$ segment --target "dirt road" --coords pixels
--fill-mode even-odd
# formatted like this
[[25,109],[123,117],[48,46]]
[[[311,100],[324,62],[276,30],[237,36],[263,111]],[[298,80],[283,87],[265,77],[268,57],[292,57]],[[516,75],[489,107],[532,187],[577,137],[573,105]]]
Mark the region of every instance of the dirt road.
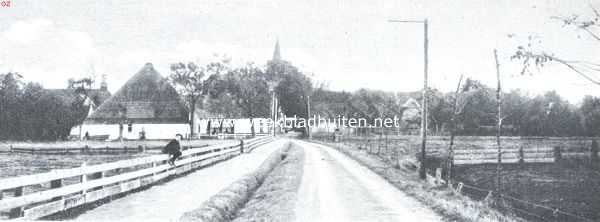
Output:
[[298,201],[296,205],[296,221],[417,221],[421,222],[428,221],[441,221],[441,217],[421,203],[405,194],[376,174],[343,154],[332,148],[316,144],[294,140],[304,148],[306,154],[303,178],[298,195]]

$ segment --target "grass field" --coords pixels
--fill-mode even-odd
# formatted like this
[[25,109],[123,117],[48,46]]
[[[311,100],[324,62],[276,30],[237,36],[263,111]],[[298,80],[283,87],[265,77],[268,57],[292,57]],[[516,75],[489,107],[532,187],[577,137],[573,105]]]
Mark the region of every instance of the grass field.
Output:
[[[555,209],[593,220],[600,220],[600,214],[599,210],[600,206],[600,175],[598,171],[584,165],[571,162],[553,163],[527,164],[523,166],[512,164],[502,166],[500,184],[502,193],[532,203]],[[459,166],[456,170],[457,181],[490,190],[494,190],[496,164],[480,164],[482,165]],[[544,221],[553,216],[553,210],[544,207],[540,207],[508,199],[509,204],[527,211],[532,215],[520,215],[532,220]],[[470,189],[466,194],[475,199],[483,199],[487,193]],[[579,219],[566,215],[562,215],[563,220],[572,221],[583,221]]]
[[[53,169],[61,169],[77,167],[85,162],[89,165],[104,163],[150,155],[152,153],[139,153],[135,154],[129,153],[105,154],[72,154],[56,155],[36,154],[16,153],[0,152],[0,178],[12,177],[16,176],[47,172]],[[38,143],[24,142],[0,142],[0,150],[7,151],[10,145],[21,147],[34,148],[77,148],[87,145],[93,148],[116,147],[136,147],[140,145],[153,146],[164,146],[169,141],[153,140],[151,141],[135,141],[113,142],[91,141],[67,141]],[[230,142],[233,140],[195,140],[191,141],[182,141],[182,146],[199,146]]]
[[111,155],[35,155],[27,154],[5,153],[0,153],[0,178],[10,177],[47,172],[54,169],[63,169],[77,167],[81,166],[85,161],[87,165],[91,165],[139,157],[148,155],[150,154],[133,154]]
[[[8,151],[11,146],[23,148],[33,148],[37,149],[50,148],[81,148],[86,146],[86,145],[93,149],[94,148],[102,148],[109,147],[114,148],[131,147],[146,146],[150,147],[157,146],[163,146],[167,144],[169,140],[146,140],[142,141],[136,140],[134,141],[122,141],[124,142],[116,141],[66,141],[44,142],[34,142],[12,141],[0,141],[0,151]],[[231,141],[233,140],[227,140],[208,139],[204,140],[182,140],[181,143],[184,146],[199,146],[208,144],[209,145]]]

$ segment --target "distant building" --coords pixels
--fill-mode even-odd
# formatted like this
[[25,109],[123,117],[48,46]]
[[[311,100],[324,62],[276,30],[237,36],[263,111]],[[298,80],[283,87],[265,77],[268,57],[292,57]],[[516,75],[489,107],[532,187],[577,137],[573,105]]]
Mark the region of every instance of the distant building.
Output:
[[409,122],[420,121],[421,105],[416,100],[412,98],[408,98],[403,104],[401,107],[403,109],[402,116],[401,120]]
[[401,118],[400,131],[404,134],[415,135],[420,133],[421,123],[420,124],[421,116],[421,105],[416,99],[409,97],[403,104],[401,107],[402,109],[402,114]]
[[49,94],[54,96],[60,99],[65,105],[70,106],[76,102],[83,100],[83,104],[88,110],[88,115],[92,113],[96,109],[105,101],[110,98],[111,94],[107,88],[107,84],[105,79],[103,79],[100,88],[96,89],[92,89],[89,85],[85,87],[85,92],[80,90],[73,86],[71,79],[67,88],[63,89],[46,89],[45,91]]

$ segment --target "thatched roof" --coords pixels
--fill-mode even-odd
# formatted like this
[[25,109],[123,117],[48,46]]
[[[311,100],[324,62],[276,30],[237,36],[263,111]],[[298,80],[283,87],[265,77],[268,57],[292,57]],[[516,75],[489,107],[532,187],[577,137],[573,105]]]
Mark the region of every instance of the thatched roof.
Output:
[[175,89],[168,83],[167,79],[161,76],[153,67],[151,63],[147,63],[141,70],[130,79],[111,97],[107,100],[89,117],[83,122],[88,123],[96,123],[115,124],[125,120],[134,123],[188,123],[188,112]]

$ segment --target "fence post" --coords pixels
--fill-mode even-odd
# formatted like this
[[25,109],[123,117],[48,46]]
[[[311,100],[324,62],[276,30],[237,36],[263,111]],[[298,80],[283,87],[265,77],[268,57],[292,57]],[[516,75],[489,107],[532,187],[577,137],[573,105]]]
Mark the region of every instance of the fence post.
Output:
[[519,158],[518,162],[521,168],[522,167],[524,166],[525,159],[524,154],[524,150],[523,146],[520,146],[518,151],[519,153],[519,157],[517,158]]
[[240,139],[240,154],[244,153],[244,143],[243,139]]
[[594,139],[593,141],[592,139],[591,150],[591,162],[593,166],[596,166],[598,161],[598,155],[599,149],[597,141]]
[[[21,217],[23,216],[23,208],[21,205],[20,207],[12,208],[9,213],[9,219],[11,219]],[[14,196],[17,197],[22,196],[23,194],[23,187],[19,187],[14,189]]]
[[[85,184],[87,181],[87,176],[86,174],[82,174],[80,177],[80,182],[81,184]],[[83,162],[80,167],[82,168],[82,171],[85,171],[85,168],[87,164],[85,163],[87,162]],[[87,191],[84,188],[81,193],[84,197],[85,199],[85,195]]]
[[12,153],[13,151],[13,147],[11,144],[9,147],[9,152]]
[[458,183],[458,184],[455,191],[457,192],[455,193],[461,194],[463,186],[463,183],[462,182]]
[[562,158],[560,146],[555,146],[553,151],[555,163],[556,163],[560,162]]

